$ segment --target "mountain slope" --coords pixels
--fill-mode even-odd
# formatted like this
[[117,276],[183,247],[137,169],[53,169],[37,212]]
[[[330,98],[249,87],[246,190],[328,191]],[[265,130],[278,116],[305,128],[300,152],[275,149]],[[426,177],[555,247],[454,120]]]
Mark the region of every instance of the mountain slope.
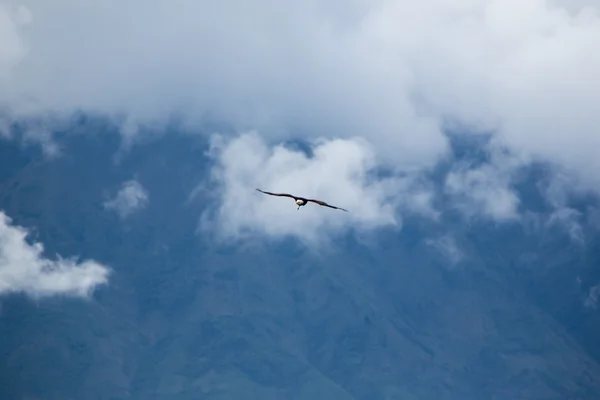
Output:
[[[584,345],[593,331],[574,331],[556,305],[581,293],[563,293],[565,282],[577,273],[560,264],[552,274],[539,269],[551,258],[566,254],[565,263],[577,262],[577,254],[559,235],[549,256],[517,227],[502,228],[448,221],[443,227],[421,220],[406,219],[402,232],[382,234],[371,248],[359,244],[350,237],[338,239],[330,253],[318,257],[290,241],[238,248],[212,248],[194,234],[199,216],[208,199],[189,200],[188,195],[206,173],[201,139],[171,135],[136,147],[118,164],[114,163],[115,137],[107,134],[69,137],[63,158],[45,161],[13,157],[0,182],[0,207],[18,224],[34,229],[35,238],[45,244],[47,255],[92,257],[115,269],[108,287],[99,288],[90,302],[58,298],[34,302],[17,295],[3,298],[0,319],[0,397],[15,399],[347,399],[590,399],[600,397],[600,368],[596,354]],[[151,193],[148,208],[123,220],[102,206],[108,195],[133,176]],[[456,263],[437,252],[427,241],[451,231],[465,257]],[[539,256],[520,270],[515,262],[529,251]],[[547,300],[536,295],[547,292]]]

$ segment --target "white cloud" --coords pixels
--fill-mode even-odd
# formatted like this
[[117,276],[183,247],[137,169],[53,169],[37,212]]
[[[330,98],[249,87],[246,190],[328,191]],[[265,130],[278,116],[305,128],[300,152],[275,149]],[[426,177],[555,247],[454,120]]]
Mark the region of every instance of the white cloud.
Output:
[[[130,112],[143,121],[151,121],[185,105],[195,118],[209,109],[241,124],[313,128],[330,129],[373,137],[382,151],[392,144],[413,162],[437,155],[444,145],[438,130],[439,116],[451,116],[502,128],[514,143],[561,158],[560,144],[576,145],[576,137],[594,141],[598,117],[593,102],[598,99],[600,55],[594,51],[600,42],[600,21],[595,14],[597,2],[584,9],[561,9],[566,3],[537,0],[429,0],[417,3],[406,0],[335,2],[324,6],[316,2],[254,2],[251,8],[244,2],[231,0],[218,3],[186,0],[133,2],[99,1],[95,2],[23,0],[23,4],[33,17],[27,29],[10,43],[25,42],[30,50],[18,69],[14,67],[5,97],[15,102],[32,94],[43,107],[67,110],[82,106],[109,112]],[[424,110],[414,104],[431,106]]]
[[39,298],[56,295],[63,295],[85,297],[89,295],[96,286],[107,283],[109,272],[108,268],[92,260],[85,260],[81,263],[68,259],[51,260],[43,257],[43,245],[39,243],[29,244],[26,239],[28,233],[24,228],[13,225],[10,218],[0,211],[0,295],[16,292],[22,292],[34,298]]
[[[6,80],[10,71],[20,62],[27,52],[27,48],[21,35],[21,31],[24,26],[31,22],[31,16],[27,8],[20,6],[10,7],[5,4],[0,4],[0,86]],[[0,98],[0,102],[5,99]]]
[[[214,137],[211,155],[215,161],[212,177],[219,193],[219,204],[213,214],[206,214],[201,222],[201,228],[213,232],[215,227],[222,239],[250,237],[259,232],[273,237],[292,236],[313,244],[329,238],[331,234],[345,228],[361,230],[382,227],[400,227],[401,221],[398,211],[406,210],[435,217],[430,205],[431,194],[429,188],[419,183],[415,176],[383,178],[375,177],[378,161],[372,148],[366,141],[357,138],[351,139],[317,140],[313,145],[311,158],[302,152],[279,145],[271,146],[255,132],[250,132],[233,139],[226,140],[219,136]],[[273,192],[282,192],[317,199],[347,209],[348,213],[309,203],[298,211],[293,199],[270,196],[257,192],[256,188]]]
[[[401,168],[422,168],[433,164],[448,150],[441,128],[452,123],[473,130],[493,130],[512,152],[555,163],[577,174],[588,187],[600,188],[599,128],[600,80],[600,2],[593,0],[570,1],[562,0],[392,0],[333,2],[254,1],[251,6],[244,1],[149,0],[80,2],[73,0],[14,0],[0,10],[3,29],[0,42],[0,74],[8,78],[0,81],[0,104],[8,104],[13,117],[51,111],[61,113],[84,109],[125,117],[128,141],[136,130],[131,124],[162,124],[175,111],[193,127],[208,115],[230,123],[239,131],[255,128],[272,141],[300,135],[312,137],[367,138],[378,158]],[[459,171],[449,179],[450,190],[472,189],[471,201],[487,214],[501,220],[513,216],[517,202],[503,174],[494,168]]]
[[117,194],[113,199],[109,200],[104,203],[105,208],[116,211],[122,219],[130,215],[134,212],[143,208],[148,204],[149,198],[148,192],[140,183],[135,180],[130,180],[123,183],[121,188]]

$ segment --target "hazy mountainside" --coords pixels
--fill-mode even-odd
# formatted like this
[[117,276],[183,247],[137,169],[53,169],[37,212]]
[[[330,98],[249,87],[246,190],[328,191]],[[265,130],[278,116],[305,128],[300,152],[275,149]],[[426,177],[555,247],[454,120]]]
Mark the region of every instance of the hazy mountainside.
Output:
[[[1,142],[0,207],[18,224],[34,229],[34,238],[44,243],[47,255],[91,257],[113,268],[109,286],[99,288],[90,302],[59,298],[35,302],[20,296],[4,296],[0,316],[0,399],[416,399],[600,399],[600,346],[597,342],[598,312],[582,305],[590,287],[600,282],[598,242],[592,239],[584,248],[573,245],[562,230],[531,234],[516,226],[496,226],[481,222],[466,224],[450,214],[443,228],[426,221],[407,219],[400,233],[382,233],[370,248],[349,237],[339,240],[331,254],[316,258],[291,241],[248,248],[209,248],[194,232],[206,199],[187,200],[189,194],[206,173],[201,139],[174,135],[136,147],[117,164],[113,163],[118,138],[109,134],[68,137],[63,157],[45,162],[32,151],[21,153],[9,142]],[[151,193],[148,208],[123,220],[101,204],[133,175]],[[455,260],[427,242],[450,234],[462,256]]]

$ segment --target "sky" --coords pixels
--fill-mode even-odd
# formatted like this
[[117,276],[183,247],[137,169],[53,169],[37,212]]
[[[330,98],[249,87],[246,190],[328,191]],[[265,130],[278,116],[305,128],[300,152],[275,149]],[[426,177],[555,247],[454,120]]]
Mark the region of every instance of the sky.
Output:
[[[134,145],[146,131],[162,131],[176,117],[188,132],[210,135],[211,178],[196,189],[213,188],[219,204],[201,215],[201,229],[225,240],[242,240],[257,233],[269,238],[294,237],[309,246],[316,246],[325,231],[332,237],[346,232],[401,228],[404,215],[417,214],[436,221],[440,214],[429,174],[438,163],[454,159],[446,132],[464,135],[493,135],[487,147],[490,159],[482,165],[454,163],[444,180],[443,192],[465,216],[507,223],[521,219],[520,200],[513,186],[521,167],[535,161],[553,164],[557,178],[546,193],[555,210],[551,223],[563,221],[578,238],[576,217],[567,205],[570,191],[600,191],[599,167],[600,121],[600,1],[545,0],[363,0],[319,2],[255,1],[132,0],[128,2],[57,0],[4,0],[0,5],[0,137],[16,139],[10,123],[27,119],[37,120],[36,128],[24,132],[29,140],[37,140],[49,154],[58,155],[52,133],[79,111],[108,117],[120,126],[125,145]],[[2,280],[13,289],[39,293],[63,292],[81,294],[106,281],[108,268],[88,261],[80,265],[57,260],[56,278],[73,277],[54,287],[29,288],[20,277]],[[26,247],[21,231],[3,216],[1,251],[0,276],[11,276],[14,245],[24,251],[34,276],[44,270],[35,247]],[[104,204],[124,218],[151,202],[152,195],[133,179]],[[253,189],[288,192],[320,199],[347,209],[348,213],[308,206],[297,212],[291,200],[268,198]],[[231,127],[228,133],[203,129],[210,120]],[[311,152],[286,145],[290,140],[306,140]]]

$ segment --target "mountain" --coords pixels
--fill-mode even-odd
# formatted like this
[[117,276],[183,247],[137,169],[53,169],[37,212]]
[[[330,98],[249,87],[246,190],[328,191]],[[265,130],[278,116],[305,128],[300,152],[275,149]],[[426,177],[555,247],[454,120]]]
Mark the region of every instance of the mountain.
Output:
[[[596,341],[600,320],[594,308],[585,306],[585,298],[600,280],[600,246],[590,218],[585,220],[586,245],[575,245],[563,229],[529,231],[519,224],[498,225],[483,221],[466,222],[449,211],[442,225],[414,217],[405,218],[400,232],[380,232],[367,244],[350,235],[337,239],[328,253],[316,254],[290,239],[253,246],[213,246],[196,233],[201,213],[213,199],[188,197],[208,174],[204,137],[170,134],[136,145],[117,159],[118,135],[100,124],[61,138],[62,155],[53,159],[9,141],[0,141],[0,207],[19,225],[29,228],[50,259],[58,254],[98,260],[112,268],[109,284],[98,288],[89,301],[61,297],[33,300],[23,295],[4,295],[0,317],[0,399],[41,399],[221,399],[420,399],[600,399],[600,344]],[[147,189],[151,197],[145,210],[123,219],[102,205],[126,181],[134,178]],[[537,204],[534,182],[526,181],[520,194],[532,208]],[[591,199],[578,206],[585,213],[592,209]]]

